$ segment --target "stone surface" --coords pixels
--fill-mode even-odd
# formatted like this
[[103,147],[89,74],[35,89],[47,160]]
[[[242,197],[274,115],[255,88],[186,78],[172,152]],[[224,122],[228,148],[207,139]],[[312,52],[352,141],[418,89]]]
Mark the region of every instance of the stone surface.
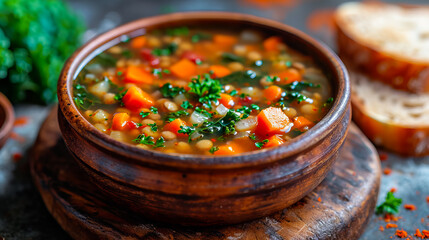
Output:
[[[276,4],[260,7],[254,2],[263,2],[255,0],[219,0],[215,1],[187,0],[178,1],[168,0],[129,0],[125,1],[115,0],[92,1],[84,0],[69,0],[71,7],[75,9],[84,17],[90,30],[85,34],[85,40],[90,38],[101,31],[105,31],[119,24],[143,17],[175,11],[216,10],[241,12],[274,19],[294,26],[324,41],[332,47],[333,41],[326,25],[318,23],[329,23],[329,11],[343,1],[339,0],[308,0],[304,1],[292,0],[284,0],[284,4]],[[49,214],[31,181],[25,154],[34,141],[40,124],[50,108],[31,105],[20,105],[15,108],[17,116],[30,116],[31,120],[27,125],[16,127],[15,132],[23,136],[27,139],[23,144],[11,138],[0,152],[0,237],[10,240],[19,239],[67,239],[67,236]],[[390,176],[382,176],[382,182],[379,199],[379,204],[383,200],[386,193],[393,187],[397,188],[396,196],[401,197],[405,203],[415,204],[418,210],[411,212],[401,208],[399,215],[405,217],[397,223],[399,227],[413,234],[416,228],[429,229],[429,204],[425,201],[429,193],[429,157],[423,158],[404,158],[388,153],[388,159],[382,163],[382,167],[389,167],[393,170]],[[379,225],[386,225],[385,221],[379,220],[374,216],[361,238],[365,240],[378,239],[387,239],[394,234],[395,229],[388,229],[383,232],[379,232]],[[311,31],[306,26],[308,18],[316,19],[315,31]],[[24,158],[17,162],[13,161],[12,154],[17,152],[24,153]],[[406,3],[428,4],[427,0],[413,0]],[[396,0],[388,2],[400,2]]]

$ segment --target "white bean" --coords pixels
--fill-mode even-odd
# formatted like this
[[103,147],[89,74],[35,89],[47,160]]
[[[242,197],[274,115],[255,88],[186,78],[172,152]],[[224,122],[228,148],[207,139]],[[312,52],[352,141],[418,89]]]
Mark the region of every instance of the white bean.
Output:
[[207,151],[212,148],[213,144],[212,141],[208,140],[201,140],[197,142],[195,146],[200,150],[205,151]]

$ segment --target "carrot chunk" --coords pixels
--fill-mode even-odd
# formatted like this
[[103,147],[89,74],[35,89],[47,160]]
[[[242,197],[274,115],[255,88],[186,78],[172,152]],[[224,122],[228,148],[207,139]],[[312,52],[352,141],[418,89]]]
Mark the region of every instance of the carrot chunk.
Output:
[[267,88],[266,88],[263,93],[265,98],[266,98],[271,101],[276,101],[281,98],[282,92],[283,92],[282,88],[281,88],[277,86],[271,86]]
[[314,123],[309,120],[303,116],[298,116],[293,119],[294,127],[298,129],[301,129],[307,126],[312,126]]
[[302,76],[301,75],[296,69],[291,68],[277,74],[277,75],[280,79],[280,83],[284,84],[288,84],[293,82],[296,81],[300,81],[302,80]]
[[189,78],[195,75],[197,71],[197,67],[194,63],[189,60],[185,58],[183,58],[178,62],[174,64],[170,67],[170,71],[175,75],[180,78],[185,79]]
[[268,138],[268,140],[270,141],[263,146],[265,148],[274,147],[280,145],[284,143],[284,140],[280,137],[278,135],[274,135]]
[[136,111],[141,108],[148,108],[154,106],[154,101],[152,97],[147,93],[138,87],[134,86],[131,86],[127,91],[127,92],[122,99],[123,104],[124,103],[125,107],[133,111]]
[[181,126],[186,126],[186,123],[182,120],[178,118],[172,121],[173,122],[168,123],[164,126],[164,130],[173,132],[174,133],[179,137],[186,137],[189,135],[182,133],[177,132],[180,130],[181,130]]
[[282,42],[281,38],[276,36],[272,36],[264,40],[263,45],[265,50],[268,51],[277,51],[279,50],[279,46]]
[[218,147],[220,148],[215,152],[214,151],[214,155],[231,155],[235,154],[240,153],[240,151],[237,146],[237,145],[233,143],[230,143],[226,144]]
[[217,45],[221,47],[229,47],[233,45],[238,41],[237,37],[229,35],[221,34],[217,34],[213,36],[213,42]]
[[280,108],[270,107],[263,110],[259,113],[257,117],[258,119],[258,123],[256,129],[256,133],[263,136],[270,135],[278,133],[282,133],[289,123],[289,119],[285,114]]
[[153,81],[153,76],[145,71],[141,68],[136,66],[129,66],[126,71],[124,81],[126,83],[132,83],[143,84],[143,83],[147,84],[151,84]]
[[121,130],[119,131],[125,130],[128,126],[127,122],[128,124],[129,117],[128,113],[117,113],[113,116],[112,123],[112,130]]
[[235,103],[232,96],[231,96],[227,94],[222,93],[220,94],[221,98],[219,100],[220,104],[222,104],[226,107],[229,108],[233,107]]
[[130,43],[130,46],[135,49],[139,49],[145,46],[146,42],[146,37],[144,36],[138,36],[140,37],[133,38]]
[[209,71],[213,73],[212,76],[214,78],[220,78],[228,75],[231,74],[231,71],[227,68],[221,65],[212,65],[211,67],[210,65]]

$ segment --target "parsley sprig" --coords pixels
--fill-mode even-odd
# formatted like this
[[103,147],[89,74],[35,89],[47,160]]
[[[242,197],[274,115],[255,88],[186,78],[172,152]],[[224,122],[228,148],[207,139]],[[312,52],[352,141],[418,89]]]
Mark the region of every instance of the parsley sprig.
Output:
[[175,87],[169,83],[165,83],[160,89],[160,91],[163,96],[164,97],[169,98],[173,98],[177,95],[185,92],[185,89],[180,87]]
[[386,196],[385,201],[376,208],[376,214],[393,214],[398,213],[399,209],[400,204],[401,206],[402,200],[403,199],[396,198],[392,192],[388,192]]
[[154,141],[153,137],[149,136],[146,136],[145,134],[141,134],[135,139],[131,141],[138,143],[139,144],[143,144],[152,146],[152,148],[154,148],[165,147],[164,142],[165,144],[165,140],[162,136],[159,138],[154,142],[153,139]]
[[209,74],[205,74],[202,78],[199,74],[195,79],[194,77],[188,86],[190,87],[189,93],[193,93],[197,95],[199,98],[199,102],[201,103],[207,108],[211,109],[211,103],[216,102],[220,97],[220,92],[221,94],[222,87],[219,81],[211,78]]

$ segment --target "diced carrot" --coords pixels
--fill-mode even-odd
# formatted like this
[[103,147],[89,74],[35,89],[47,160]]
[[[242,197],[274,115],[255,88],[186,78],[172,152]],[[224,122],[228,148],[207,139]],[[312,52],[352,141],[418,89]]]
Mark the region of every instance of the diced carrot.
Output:
[[125,107],[133,111],[137,111],[141,108],[148,108],[154,106],[154,101],[152,97],[147,93],[138,87],[134,86],[133,86],[128,89],[126,93],[122,99],[123,104],[124,103]]
[[230,142],[229,141],[229,145],[233,146],[234,149],[239,152],[247,152],[258,149],[255,144],[255,141],[251,140],[248,136],[243,136],[245,135],[236,138]]
[[235,103],[232,96],[228,94],[221,93],[220,95],[221,97],[219,100],[219,102],[225,106],[225,107],[229,108],[233,107]]
[[177,62],[170,67],[170,71],[175,75],[180,78],[185,79],[189,78],[195,75],[197,71],[197,67],[194,63],[189,60],[185,58],[184,58]]
[[284,143],[284,140],[280,137],[278,135],[274,135],[268,138],[268,140],[270,141],[263,146],[265,148],[274,147],[280,145]]
[[145,46],[146,42],[146,37],[144,36],[138,36],[140,37],[133,38],[130,43],[131,47],[135,49],[139,49]]
[[273,36],[264,40],[263,45],[265,50],[268,51],[278,51],[279,49],[279,45],[282,41],[280,37],[274,36]]
[[314,123],[309,120],[303,116],[298,116],[293,119],[294,127],[298,129],[301,129],[307,126],[312,126]]
[[265,98],[266,98],[271,101],[276,101],[281,98],[282,92],[283,92],[282,88],[281,88],[277,86],[273,85],[265,89],[263,93]]
[[125,83],[150,84],[153,82],[153,76],[141,68],[136,66],[129,66],[126,70],[124,81]]
[[291,68],[277,74],[277,75],[280,79],[280,83],[284,84],[288,84],[293,82],[296,81],[300,81],[302,80],[302,76],[301,75],[296,69],[292,68]]
[[229,47],[233,45],[238,41],[237,37],[229,35],[219,34],[217,34],[213,36],[213,40],[215,44],[223,48],[225,47]]
[[212,65],[211,67],[210,65],[209,71],[213,73],[212,76],[214,78],[220,78],[228,75],[231,74],[231,71],[227,68],[221,65]]
[[121,131],[127,129],[128,125],[127,122],[128,124],[129,117],[128,113],[117,113],[113,116],[112,123],[112,130],[119,130]]
[[181,130],[181,126],[186,126],[186,122],[178,118],[171,122],[166,124],[163,129],[167,131],[170,131],[176,134],[177,136],[182,137],[186,137],[189,135],[182,133],[178,133],[179,130]]
[[274,134],[278,133],[282,133],[289,123],[289,119],[285,114],[280,108],[270,107],[263,110],[259,113],[257,117],[258,119],[258,123],[256,128],[256,132],[258,135],[265,136]]
[[236,154],[241,152],[241,150],[239,149],[237,144],[233,143],[227,143],[227,144],[219,146],[219,148],[215,153],[214,151],[214,155],[231,155]]

